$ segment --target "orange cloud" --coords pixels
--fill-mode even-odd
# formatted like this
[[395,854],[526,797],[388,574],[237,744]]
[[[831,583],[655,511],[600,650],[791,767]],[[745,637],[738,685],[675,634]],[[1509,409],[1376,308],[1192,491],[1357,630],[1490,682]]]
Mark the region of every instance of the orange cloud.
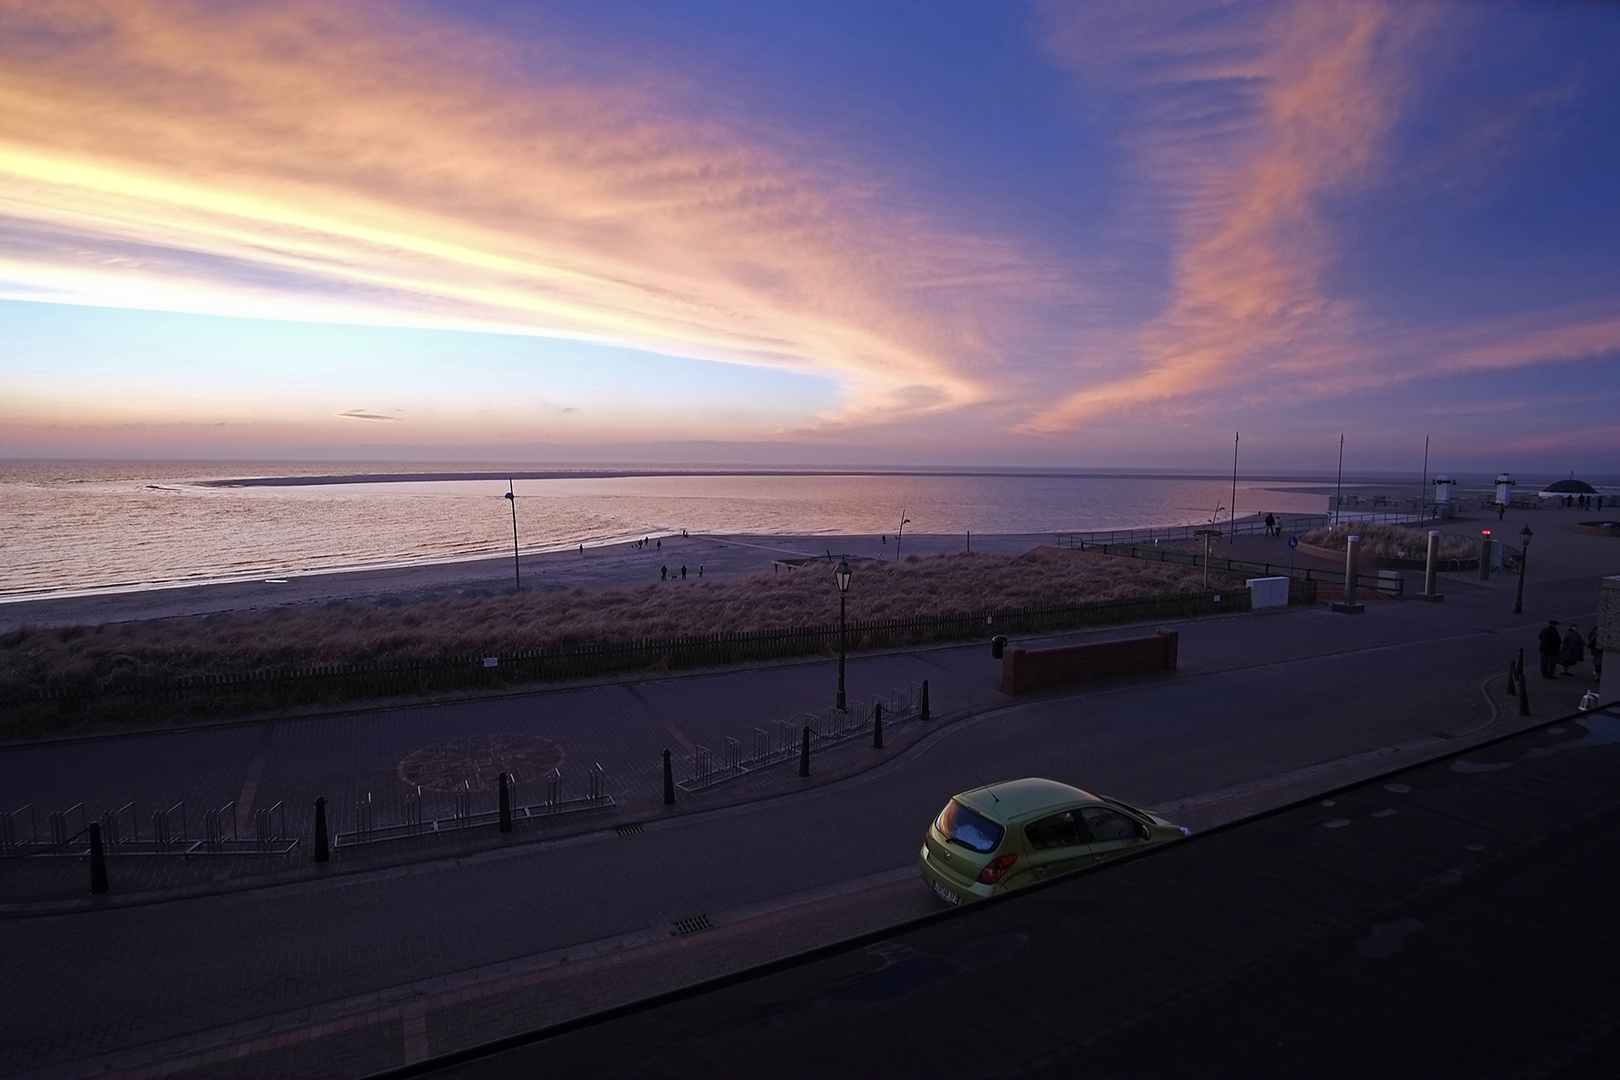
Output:
[[[1323,194],[1354,182],[1375,165],[1379,141],[1394,114],[1394,82],[1383,66],[1396,16],[1381,4],[1296,5],[1234,12],[1219,30],[1186,31],[1174,25],[1109,27],[1110,35],[1064,16],[1055,47],[1089,77],[1119,75],[1130,63],[1098,52],[1098,41],[1124,41],[1155,75],[1136,90],[1144,97],[1143,122],[1127,143],[1155,214],[1168,215],[1176,231],[1169,303],[1137,336],[1128,358],[1129,374],[1075,391],[1032,417],[1024,427],[1035,434],[1068,429],[1100,414],[1170,401],[1275,372],[1295,377],[1350,362],[1352,311],[1320,290],[1319,275],[1334,254],[1333,238],[1314,203]],[[1158,11],[1179,18],[1174,7]]]
[[[566,61],[381,5],[118,3],[0,3],[0,204],[9,240],[0,256],[0,297],[233,315],[474,329],[582,338],[686,356],[830,374],[844,385],[849,403],[837,421],[925,414],[985,399],[976,364],[993,296],[1032,285],[1032,274],[1005,245],[960,233],[892,205],[876,182],[837,162],[822,167],[784,137],[680,113],[680,85],[602,85],[567,76]],[[522,66],[553,72],[548,82],[515,75]],[[941,305],[939,292],[982,298]]]

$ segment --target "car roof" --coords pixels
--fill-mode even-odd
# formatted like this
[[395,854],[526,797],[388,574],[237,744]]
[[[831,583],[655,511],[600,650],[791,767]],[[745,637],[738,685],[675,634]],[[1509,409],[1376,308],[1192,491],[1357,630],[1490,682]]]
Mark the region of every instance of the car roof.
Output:
[[1007,821],[1080,802],[1101,802],[1097,797],[1081,789],[1045,778],[1022,778],[979,787],[955,796],[956,800],[993,819]]

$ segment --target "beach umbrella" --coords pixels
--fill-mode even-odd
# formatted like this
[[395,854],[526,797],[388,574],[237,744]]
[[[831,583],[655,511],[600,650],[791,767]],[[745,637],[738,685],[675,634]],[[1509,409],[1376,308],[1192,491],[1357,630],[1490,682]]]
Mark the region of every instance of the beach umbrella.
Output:
[[1588,483],[1572,478],[1567,478],[1549,484],[1538,494],[1542,497],[1554,498],[1558,497],[1588,495],[1597,495],[1596,489]]

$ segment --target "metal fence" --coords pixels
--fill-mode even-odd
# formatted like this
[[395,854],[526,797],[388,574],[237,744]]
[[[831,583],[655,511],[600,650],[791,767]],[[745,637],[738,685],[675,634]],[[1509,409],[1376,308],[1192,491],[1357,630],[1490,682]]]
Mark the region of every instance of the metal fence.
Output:
[[[451,832],[471,828],[497,824],[500,820],[499,806],[476,810],[471,807],[473,794],[465,784],[462,789],[448,792],[449,805],[445,806],[441,798],[437,816],[427,814],[425,806],[428,796],[419,788],[406,798],[404,820],[391,824],[376,824],[374,803],[371,794],[357,801],[352,809],[353,828],[335,833],[333,846],[341,848]],[[543,820],[588,811],[609,810],[617,805],[605,788],[605,769],[598,763],[586,772],[586,794],[575,796],[567,795],[563,773],[555,768],[538,780],[523,784],[513,781],[509,787],[512,822]],[[539,801],[521,804],[519,790],[542,792]]]
[[[238,836],[235,801],[204,811],[202,836],[192,837],[185,802],[181,801],[167,808],[152,811],[143,835],[142,817],[132,801],[102,812],[98,820],[103,843],[109,853],[152,856],[156,855],[191,856],[260,854],[287,855],[295,849],[300,839],[289,834],[283,803],[253,811],[251,836]],[[22,857],[39,855],[81,857],[89,853],[88,818],[83,802],[47,813],[47,830],[41,835],[38,816],[32,803],[10,811],[0,811],[0,857]]]
[[[1344,585],[1346,575],[1342,569],[1326,569],[1265,561],[1246,560],[1210,555],[1207,560],[1208,569],[1252,577],[1286,576],[1290,578],[1290,604],[1315,602],[1315,583]],[[1102,543],[1082,542],[1075,545],[1076,550],[1093,551],[1105,554],[1196,567],[1206,566],[1206,557],[1200,552],[1186,551],[1163,545],[1142,546],[1132,543]],[[1396,596],[1404,596],[1404,576],[1397,570],[1364,569],[1357,572],[1357,586]],[[1312,586],[1308,592],[1297,588],[1303,582]]]
[[[165,703],[184,703],[188,712],[205,714],[212,710],[268,708],[303,703],[510,684],[555,678],[586,677],[624,671],[720,665],[829,652],[839,645],[838,623],[784,629],[621,642],[574,643],[487,653],[464,653],[426,659],[369,661],[174,677],[124,677],[104,684],[94,681],[10,687],[0,691],[0,710],[31,706],[74,713],[93,706],[103,711],[146,710]],[[874,648],[922,642],[982,638],[999,633],[1053,631],[1075,627],[1187,617],[1232,610],[1232,597],[1212,590],[1070,604],[1008,608],[924,618],[849,621],[846,629],[850,648]]]
[[[1057,546],[1083,550],[1099,544],[1168,543],[1197,541],[1208,530],[1224,536],[1265,534],[1267,527],[1262,519],[1246,519],[1231,523],[1210,523],[1151,528],[1063,533],[1057,534]],[[1377,523],[1419,526],[1441,520],[1432,510],[1388,511],[1365,511],[1357,509],[1343,509],[1337,514],[1274,514],[1278,529],[1288,533],[1300,533],[1344,523],[1366,524]]]
[[676,784],[688,792],[706,789],[785,762],[797,760],[801,752],[803,728],[809,727],[813,745],[828,745],[860,737],[871,736],[880,714],[886,729],[922,717],[923,685],[915,682],[907,688],[892,690],[887,698],[868,703],[852,700],[843,711],[830,707],[823,713],[806,713],[797,720],[781,719],[769,722],[769,726],[753,728],[752,753],[745,753],[743,741],[728,736],[719,762],[710,748],[699,745],[689,757],[689,776]]

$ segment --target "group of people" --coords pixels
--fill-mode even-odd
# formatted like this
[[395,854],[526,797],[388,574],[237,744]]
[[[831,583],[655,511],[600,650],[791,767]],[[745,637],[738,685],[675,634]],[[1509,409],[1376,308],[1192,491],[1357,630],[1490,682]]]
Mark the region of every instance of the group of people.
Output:
[[1558,668],[1562,666],[1565,677],[1572,673],[1570,669],[1582,662],[1587,651],[1591,652],[1593,677],[1600,678],[1603,650],[1598,646],[1595,628],[1583,639],[1576,624],[1571,623],[1567,630],[1561,633],[1559,629],[1559,620],[1551,619],[1538,636],[1541,673],[1542,678],[1558,678]]
[[1267,536],[1281,536],[1281,527],[1273,513],[1268,512],[1264,519]]
[[[666,564],[660,567],[661,580],[666,581],[670,579],[671,572]],[[679,567],[678,572],[679,578],[683,580],[687,578],[688,574],[688,569],[684,564]],[[704,568],[701,563],[697,569],[697,575],[700,579],[704,573]]]
[[[1594,509],[1593,496],[1586,494],[1582,494],[1578,496],[1565,496],[1564,503],[1565,508],[1573,507],[1585,510]],[[1603,496],[1599,495],[1596,498],[1595,508],[1601,510],[1603,506]]]

